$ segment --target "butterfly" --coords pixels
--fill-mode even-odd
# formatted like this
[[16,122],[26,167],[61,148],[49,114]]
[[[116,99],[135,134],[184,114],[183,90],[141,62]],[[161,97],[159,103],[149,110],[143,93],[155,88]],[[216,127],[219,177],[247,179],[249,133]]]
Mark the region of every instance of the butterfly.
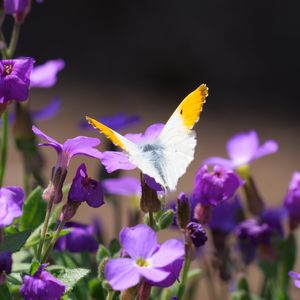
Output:
[[195,90],[185,97],[173,113],[158,136],[151,141],[140,143],[135,143],[108,127],[94,119],[86,117],[87,121],[95,128],[101,132],[117,146],[127,153],[129,160],[141,170],[143,174],[150,176],[166,190],[174,191],[179,178],[185,173],[187,168],[193,159],[196,145],[196,134],[192,127],[197,123],[208,93],[208,89],[204,83]]

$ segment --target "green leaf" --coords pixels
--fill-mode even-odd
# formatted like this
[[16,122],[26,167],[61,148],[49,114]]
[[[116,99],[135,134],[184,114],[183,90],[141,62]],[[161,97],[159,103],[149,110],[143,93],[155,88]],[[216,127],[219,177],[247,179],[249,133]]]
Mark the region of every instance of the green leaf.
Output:
[[170,210],[165,211],[160,217],[157,222],[160,229],[161,230],[165,229],[171,225],[173,221],[174,217],[174,211],[172,209],[168,209]]
[[11,300],[12,298],[9,290],[7,284],[0,284],[0,299]]
[[31,265],[30,268],[30,274],[33,276],[36,272],[38,269],[40,265],[40,263],[38,261],[34,260]]
[[88,283],[89,290],[91,295],[93,299],[98,300],[100,300],[105,299],[106,295],[106,292],[101,283],[99,279],[93,278]]
[[59,274],[57,277],[60,281],[66,285],[66,292],[72,290],[79,281],[89,274],[90,270],[81,268],[77,268],[75,269],[65,269],[63,273]]
[[188,273],[188,279],[191,280],[197,277],[203,273],[202,269],[197,268],[197,269],[190,270]]
[[110,252],[104,245],[100,245],[96,254],[96,258],[97,264],[101,263],[102,260],[106,257],[110,257]]
[[116,239],[114,239],[110,242],[109,246],[109,250],[111,254],[111,256],[113,256],[118,253],[121,248],[121,246],[118,240]]
[[31,193],[27,198],[24,203],[23,209],[23,213],[20,219],[20,229],[23,230],[28,229],[32,229],[32,230],[38,227],[43,221],[45,217],[46,212],[47,204],[42,198],[43,189],[39,186],[38,185]]
[[31,234],[31,230],[26,230],[21,232],[20,232],[10,235],[5,236],[3,244],[0,247],[0,251],[6,251],[15,252],[19,251],[22,246],[23,246],[30,235]]

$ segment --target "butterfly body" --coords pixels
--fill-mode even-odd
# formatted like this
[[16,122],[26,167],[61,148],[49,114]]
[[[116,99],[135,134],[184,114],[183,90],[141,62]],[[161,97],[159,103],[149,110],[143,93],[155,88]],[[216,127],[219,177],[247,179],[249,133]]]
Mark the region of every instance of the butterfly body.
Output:
[[128,155],[130,161],[135,165],[144,173],[154,178],[156,182],[160,184],[166,189],[175,190],[179,178],[185,173],[188,166],[193,159],[196,145],[196,133],[192,129],[194,125],[198,120],[203,105],[208,94],[208,89],[203,83],[200,87],[186,97],[177,108],[171,116],[159,135],[154,140],[141,143],[135,143],[104,125],[93,119],[87,117],[88,122],[104,134],[115,144],[123,149]]

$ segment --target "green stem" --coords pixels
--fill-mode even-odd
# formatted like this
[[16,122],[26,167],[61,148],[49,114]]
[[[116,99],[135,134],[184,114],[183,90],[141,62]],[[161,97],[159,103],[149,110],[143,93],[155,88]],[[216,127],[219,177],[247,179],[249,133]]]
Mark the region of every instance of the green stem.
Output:
[[59,235],[65,224],[65,222],[63,221],[61,221],[58,227],[55,232],[53,237],[48,247],[44,252],[42,256],[41,262],[43,263],[47,261],[48,257],[53,249],[55,244],[59,237]]
[[53,204],[53,199],[51,199],[48,204],[48,205],[44,222],[42,227],[41,234],[41,238],[40,240],[38,249],[37,254],[37,260],[40,261],[41,259],[42,250],[43,248],[46,237],[46,234],[48,230],[49,222],[52,210]]
[[113,290],[109,290],[107,296],[106,295],[106,300],[112,300],[114,295],[114,291]]
[[17,43],[19,38],[21,26],[22,25],[16,22],[15,21],[12,34],[9,46],[7,52],[7,54],[8,58],[12,58],[16,49]]
[[7,157],[8,139],[8,115],[7,111],[4,111],[2,115],[2,134],[1,153],[0,172],[0,187],[2,187],[4,178],[5,170],[7,161]]
[[189,273],[190,263],[191,263],[190,258],[186,257],[185,260],[182,273],[177,296],[178,300],[182,300],[184,295],[186,285],[187,281],[188,271]]
[[156,226],[153,214],[153,213],[150,209],[149,214],[149,220],[150,226],[154,231],[155,229],[155,224]]

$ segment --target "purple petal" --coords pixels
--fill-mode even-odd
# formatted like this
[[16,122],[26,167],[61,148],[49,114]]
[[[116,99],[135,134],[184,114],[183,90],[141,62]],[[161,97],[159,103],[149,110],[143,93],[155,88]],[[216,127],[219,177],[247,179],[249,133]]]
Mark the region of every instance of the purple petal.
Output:
[[141,184],[139,180],[138,180],[134,177],[121,177],[123,178],[111,179],[106,179],[102,181],[102,184],[104,189],[106,193],[124,196],[136,196],[141,194]]
[[232,169],[234,167],[233,163],[229,160],[221,157],[210,157],[202,162],[204,163],[202,164],[213,165],[218,165],[223,166],[223,167]]
[[34,121],[42,121],[50,119],[54,117],[59,111],[61,107],[61,102],[59,98],[58,97],[54,97],[47,105],[41,109],[36,111],[32,111],[31,114],[32,117]]
[[259,140],[256,132],[254,131],[248,131],[250,132],[241,133],[236,135],[229,140],[227,144],[227,148],[228,154],[230,158],[233,162],[235,166],[240,166],[246,164],[248,164],[253,158],[259,146]]
[[44,146],[50,146],[54,148],[58,153],[62,151],[63,147],[63,145],[58,142],[54,139],[50,137],[44,133],[39,129],[35,126],[33,124],[32,128],[33,132],[38,136],[43,139],[47,141],[49,143],[41,144],[39,145]]
[[155,283],[158,282],[165,280],[170,274],[170,272],[160,269],[153,268],[149,267],[141,267],[137,266],[136,268],[140,275],[151,281]]
[[136,268],[133,260],[128,258],[117,258],[109,260],[104,269],[104,275],[107,280],[114,290],[124,290],[134,286],[138,284],[140,280],[140,276]]
[[100,159],[102,158],[102,153],[96,149],[92,148],[97,146],[100,144],[100,140],[97,138],[92,138],[83,136],[79,136],[74,138],[66,140],[66,141],[63,145],[63,151],[68,154],[70,160],[73,156],[78,155],[83,155],[92,157]]
[[267,155],[272,154],[278,151],[278,146],[277,142],[276,142],[272,140],[268,140],[262,145],[258,148],[253,158],[253,160]]
[[143,224],[140,224],[133,227],[125,227],[120,233],[120,239],[123,250],[133,259],[140,258],[146,259],[151,256],[156,249],[158,244],[155,232],[148,226]]
[[24,193],[22,189],[21,188],[12,186],[13,187],[5,187],[0,189],[0,228],[6,226],[11,225],[14,219],[20,217],[22,214],[22,208],[24,200]]
[[5,13],[10,15],[21,12],[25,10],[29,3],[29,0],[4,0],[4,7]]
[[101,162],[105,167],[107,172],[110,173],[117,170],[121,169],[122,170],[132,170],[136,168],[136,166],[132,164],[129,160],[128,156],[125,153],[117,151],[104,151],[102,154]]
[[145,174],[144,177],[146,183],[152,190],[159,191],[164,191],[164,189],[161,185],[156,182],[154,178],[149,176]]
[[42,65],[35,67],[32,71],[30,78],[30,86],[32,87],[47,88],[51,87],[56,84],[57,78],[57,73],[63,69],[65,65],[64,61],[62,59],[58,59],[56,60],[51,60]]
[[159,249],[152,257],[152,266],[155,267],[163,267],[168,265],[172,263],[178,259],[183,258],[185,253],[184,248],[184,246],[182,242],[175,239],[170,239],[165,242],[161,245]]
[[300,280],[300,274],[293,271],[289,271],[291,272],[288,272],[288,275],[292,278],[298,280]]
[[144,134],[140,133],[134,134],[126,134],[125,137],[129,139],[131,141],[135,143],[150,142],[156,138],[157,138],[164,126],[164,124],[160,123],[156,123],[151,125],[146,129],[146,130]]

